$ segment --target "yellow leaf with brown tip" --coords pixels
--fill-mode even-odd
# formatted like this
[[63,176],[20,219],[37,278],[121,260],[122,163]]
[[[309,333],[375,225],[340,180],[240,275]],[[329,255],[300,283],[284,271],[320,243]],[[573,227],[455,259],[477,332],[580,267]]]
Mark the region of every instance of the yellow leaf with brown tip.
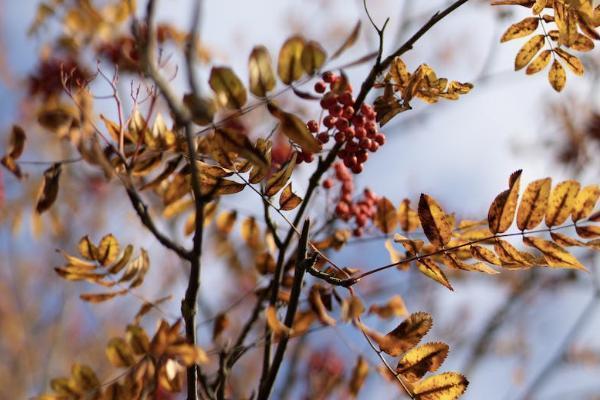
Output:
[[527,236],[523,238],[523,242],[527,245],[535,248],[543,254],[547,262],[550,267],[557,267],[572,268],[582,270],[587,270],[574,256],[556,243],[536,237]]
[[435,372],[442,364],[446,358],[449,350],[449,346],[441,342],[435,342],[433,343],[427,343],[414,348],[407,352],[399,362],[396,369],[397,372],[410,382],[414,382],[422,378],[428,372]]
[[512,224],[517,205],[519,191],[520,177],[523,170],[517,170],[509,177],[509,189],[501,193],[495,198],[490,207],[488,214],[488,224],[491,232],[495,234],[505,232]]
[[459,398],[466,390],[469,383],[467,379],[461,374],[453,372],[446,372],[441,374],[432,376],[416,383],[413,388],[414,400],[454,400]]
[[551,178],[546,178],[531,182],[527,187],[523,193],[517,214],[517,225],[520,230],[530,230],[538,226],[544,218],[548,204],[548,200],[550,195],[551,185]]

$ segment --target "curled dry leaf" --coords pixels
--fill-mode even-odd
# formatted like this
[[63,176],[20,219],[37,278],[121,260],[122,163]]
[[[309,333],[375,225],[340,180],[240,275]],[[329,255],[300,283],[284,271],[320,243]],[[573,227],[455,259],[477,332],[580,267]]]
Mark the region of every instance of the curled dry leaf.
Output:
[[356,364],[353,369],[349,385],[349,391],[352,397],[356,397],[363,385],[367,377],[369,370],[368,364],[362,356],[359,356],[357,360]]
[[400,295],[394,295],[387,303],[380,305],[374,304],[370,306],[368,310],[369,314],[375,314],[382,318],[389,319],[387,318],[397,317],[408,316],[408,311],[404,302],[404,301]]
[[302,202],[302,198],[295,194],[292,190],[292,183],[290,182],[284,189],[279,199],[279,205],[281,210],[287,211],[295,209]]
[[289,180],[296,165],[296,158],[298,154],[294,153],[291,159],[278,171],[271,176],[267,181],[265,188],[265,195],[269,197],[273,196],[281,190],[286,184]]
[[106,353],[107,357],[112,365],[116,367],[129,367],[134,364],[135,360],[132,348],[130,346],[124,339],[117,337],[110,339],[106,348]]
[[279,120],[279,128],[282,133],[295,143],[301,147],[303,151],[310,153],[316,153],[321,151],[322,147],[319,141],[311,134],[306,125],[298,116],[284,111],[272,103],[268,103],[268,109],[273,116]]
[[0,161],[5,167],[19,179],[23,177],[23,175],[19,166],[16,161],[21,155],[24,149],[26,138],[25,132],[19,125],[13,125],[9,140],[9,144],[7,148],[6,153]]
[[273,333],[275,337],[287,337],[291,334],[291,329],[282,323],[277,317],[277,312],[274,306],[268,306],[265,312],[267,323],[269,327]]
[[49,209],[55,201],[57,197],[59,188],[59,180],[62,168],[60,163],[55,163],[44,172],[44,178],[36,203],[36,212],[40,214]]
[[312,286],[309,294],[309,302],[312,309],[317,316],[319,320],[323,325],[328,326],[332,326],[336,324],[336,320],[330,316],[323,301],[322,296],[323,287],[317,284]]

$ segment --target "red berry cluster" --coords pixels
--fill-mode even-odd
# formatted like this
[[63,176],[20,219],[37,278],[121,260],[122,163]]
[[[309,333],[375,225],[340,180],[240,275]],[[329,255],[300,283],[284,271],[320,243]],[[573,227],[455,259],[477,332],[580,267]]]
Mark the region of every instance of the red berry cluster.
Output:
[[[335,178],[341,183],[339,199],[335,209],[336,215],[346,222],[354,219],[356,226],[352,234],[357,237],[362,236],[364,228],[369,221],[372,220],[375,214],[378,197],[368,188],[363,191],[363,198],[356,201],[353,199],[354,185],[350,171],[341,161],[334,164]],[[328,178],[323,183],[324,189],[330,189],[334,186],[334,182],[333,178]]]
[[[353,108],[355,101],[352,95],[352,86],[346,82],[344,78],[331,72],[325,72],[322,76],[322,80],[316,82],[314,88],[317,93],[323,94],[320,104],[326,114],[322,120],[322,124],[325,129],[319,133],[319,123],[315,120],[308,121],[307,126],[322,144],[328,143],[332,136],[336,143],[343,143],[343,147],[339,150],[338,156],[353,173],[358,174],[363,171],[363,164],[368,160],[368,152],[374,152],[385,143],[385,135],[377,131],[376,114],[372,106],[363,103],[358,111]],[[302,153],[300,158],[304,161],[309,162],[310,156]],[[329,91],[326,90],[329,84]]]

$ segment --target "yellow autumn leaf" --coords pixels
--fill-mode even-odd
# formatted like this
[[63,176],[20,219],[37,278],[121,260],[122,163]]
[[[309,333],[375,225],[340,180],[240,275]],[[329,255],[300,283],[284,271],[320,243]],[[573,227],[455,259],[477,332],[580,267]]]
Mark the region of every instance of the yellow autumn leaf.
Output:
[[412,232],[417,229],[420,225],[420,221],[417,212],[410,207],[410,199],[405,199],[401,202],[397,211],[398,217],[398,221],[401,229],[406,232]]
[[500,40],[501,43],[518,38],[524,37],[529,35],[535,31],[538,27],[539,23],[539,18],[533,17],[529,17],[524,19],[519,22],[512,25],[505,31]]
[[573,210],[580,187],[580,184],[574,180],[568,180],[559,183],[555,186],[550,195],[548,206],[545,217],[545,222],[548,227],[558,226],[564,223]]
[[277,312],[274,306],[268,306],[265,312],[267,323],[273,334],[276,338],[285,337],[289,336],[291,333],[291,329],[282,323],[277,317]]
[[248,63],[249,73],[249,83],[250,91],[256,96],[261,97],[265,97],[269,91],[273,90],[276,84],[275,76],[272,67],[272,62],[270,54],[266,47],[262,46],[255,46],[250,55]]
[[369,371],[369,367],[368,364],[362,356],[359,356],[356,364],[353,369],[350,381],[349,388],[350,393],[353,398],[357,396],[365,381]]
[[247,100],[247,93],[243,84],[231,68],[225,67],[213,67],[209,77],[209,84],[215,93],[217,102],[222,106],[231,109],[239,109],[244,106]]
[[114,262],[117,258],[119,254],[120,249],[119,244],[115,237],[111,233],[103,237],[100,242],[98,246],[97,253],[97,260],[104,266],[108,265]]
[[240,227],[241,231],[241,236],[244,241],[250,248],[255,249],[259,249],[262,243],[261,240],[261,233],[259,225],[254,217],[250,216],[250,217],[245,218]]
[[443,271],[440,268],[435,261],[430,258],[424,258],[416,262],[418,270],[423,274],[453,291],[453,288],[450,283]]
[[555,48],[554,51],[557,55],[565,61],[567,66],[575,75],[580,76],[584,75],[584,68],[583,64],[579,58],[575,56],[560,48]]
[[554,60],[548,74],[548,79],[552,87],[558,92],[562,91],[566,83],[566,75],[565,71],[563,67],[558,60]]
[[284,84],[288,85],[301,78],[304,72],[302,61],[302,53],[305,46],[305,42],[304,39],[298,36],[293,36],[285,41],[279,53],[277,71],[279,77]]
[[525,67],[533,58],[544,45],[545,40],[545,36],[540,34],[534,36],[525,43],[521,48],[517,54],[515,58],[515,72]]
[[570,253],[556,243],[537,237],[525,236],[522,241],[527,245],[535,248],[543,254],[547,262],[550,267],[557,267],[572,268],[587,271],[587,269]]
[[394,317],[400,317],[408,315],[408,311],[404,302],[403,298],[399,295],[395,295],[382,305],[374,304],[369,307],[368,314],[375,314],[382,318],[386,319]]
[[509,177],[509,189],[499,194],[494,200],[489,208],[488,217],[488,224],[491,232],[495,234],[505,232],[512,224],[517,205],[519,191],[520,177],[523,170],[517,170]]
[[414,382],[422,378],[428,372],[435,372],[442,364],[446,358],[449,350],[449,346],[441,342],[436,342],[432,343],[427,343],[414,348],[407,352],[399,362],[395,371],[403,376],[408,382]]
[[459,398],[466,390],[469,383],[467,379],[461,374],[454,372],[446,372],[441,374],[432,376],[416,383],[413,388],[414,400],[454,400]]
[[579,191],[576,197],[571,215],[573,223],[574,222],[584,219],[591,215],[595,207],[597,202],[600,197],[600,185],[590,185],[586,186]]
[[430,314],[423,312],[417,312],[412,314],[393,330],[386,335],[378,338],[373,338],[384,352],[395,357],[400,355],[417,345],[424,336],[428,333],[432,326],[432,318]]
[[450,241],[452,232],[452,222],[448,215],[444,212],[439,204],[430,196],[425,194],[421,194],[418,206],[418,215],[425,234],[431,243],[437,247],[441,247],[445,245]]
[[117,337],[110,339],[106,348],[106,353],[107,357],[112,365],[116,367],[129,367],[134,364],[135,358],[132,350],[128,343],[124,339]]
[[527,67],[526,72],[527,75],[531,75],[541,71],[548,65],[551,59],[552,54],[551,50],[544,50],[538,54]]
[[281,190],[288,182],[296,165],[297,154],[295,152],[289,161],[278,171],[273,174],[267,181],[265,188],[265,195],[269,197],[273,196]]
[[548,200],[550,195],[551,185],[551,178],[546,178],[531,182],[527,187],[523,193],[517,214],[517,225],[520,230],[530,230],[538,226],[543,221],[548,205]]
[[304,47],[301,54],[301,61],[304,71],[309,75],[313,75],[318,72],[325,62],[327,56],[325,51],[319,43],[314,41],[309,41]]
[[219,214],[216,220],[216,227],[219,233],[225,235],[229,235],[231,232],[237,219],[237,211],[232,210],[230,211],[224,211]]
[[386,234],[390,233],[394,230],[396,226],[398,221],[398,217],[395,208],[393,204],[390,200],[385,197],[381,197],[377,202],[376,207],[376,211],[374,219],[374,223],[377,228],[382,232]]

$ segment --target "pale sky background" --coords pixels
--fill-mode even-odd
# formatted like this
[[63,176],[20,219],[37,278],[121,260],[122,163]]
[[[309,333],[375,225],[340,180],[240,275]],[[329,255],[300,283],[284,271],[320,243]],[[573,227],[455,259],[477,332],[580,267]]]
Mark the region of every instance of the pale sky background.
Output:
[[[549,152],[539,145],[555,129],[548,121],[547,103],[575,96],[588,96],[589,81],[569,75],[566,89],[560,96],[551,89],[544,73],[528,78],[521,72],[511,72],[514,56],[523,40],[494,47],[496,53],[485,74],[492,77],[456,102],[443,102],[431,107],[414,101],[415,110],[404,114],[383,128],[389,142],[369,160],[366,171],[355,181],[358,186],[368,183],[377,193],[399,201],[406,196],[417,201],[419,193],[424,192],[443,200],[444,207],[463,217],[479,218],[485,215],[493,197],[505,188],[510,172],[523,168],[523,182],[551,175],[555,182],[572,177],[572,173],[557,165]],[[298,32],[311,39],[321,40],[324,33],[338,29],[350,30],[358,19],[363,20],[363,35],[359,44],[343,57],[344,62],[375,48],[376,38],[367,21],[360,1],[348,0],[205,0],[201,35],[207,46],[214,51],[216,64],[229,64],[245,81],[247,56],[254,44],[265,44],[274,55],[285,38]],[[422,62],[430,64],[440,76],[461,81],[474,81],[480,74],[491,44],[509,24],[518,20],[520,13],[496,25],[493,7],[473,0],[427,34],[405,58],[410,70]],[[540,338],[531,348],[526,371],[534,375],[560,341],[589,296],[588,286],[576,289],[570,288],[533,299],[521,322],[527,326],[529,338]],[[36,1],[0,0],[0,56],[17,79],[24,78],[34,62],[40,44],[25,33],[36,7]],[[502,299],[502,290],[489,276],[456,284],[456,292],[439,291],[439,301],[453,311],[468,305],[475,316],[465,327],[465,335],[474,334]],[[515,359],[495,357],[468,377],[471,383],[464,399],[517,399],[520,388],[513,383]],[[403,2],[410,2],[410,15],[419,15],[446,1],[388,0],[370,0],[373,18],[380,24],[389,16],[387,53],[403,42],[396,37]],[[564,374],[561,369],[539,393],[538,399],[551,399],[555,395],[597,386],[598,369],[572,368]],[[387,255],[381,242],[339,255],[339,261],[365,266],[387,263]],[[22,93],[14,90],[11,83],[0,81],[0,128],[3,133],[14,119]],[[181,0],[164,0],[160,2],[160,18],[187,26],[189,2]],[[600,338],[594,333],[600,325],[597,314],[589,327],[582,334],[582,343],[600,347]],[[442,370],[460,370],[462,353],[458,350],[450,354]],[[380,394],[370,384],[361,393],[361,398],[393,398],[392,393]],[[365,75],[368,66],[349,70],[355,89]],[[597,183],[597,171],[591,171],[582,178],[584,184]],[[415,31],[422,24],[421,20],[408,28],[402,38]],[[219,274],[204,277],[207,287],[217,281]],[[330,54],[338,42],[324,40]],[[293,184],[298,192],[303,192],[302,179]],[[439,311],[434,320],[444,320],[444,313]],[[201,77],[206,80],[208,70],[203,70]],[[365,350],[365,342],[356,344]],[[416,120],[415,115],[427,116]]]

